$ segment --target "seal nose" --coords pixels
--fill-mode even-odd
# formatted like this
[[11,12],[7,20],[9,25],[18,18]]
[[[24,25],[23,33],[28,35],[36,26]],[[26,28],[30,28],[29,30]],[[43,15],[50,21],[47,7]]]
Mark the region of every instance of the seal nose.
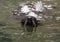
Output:
[[31,16],[28,16],[28,18],[31,18]]

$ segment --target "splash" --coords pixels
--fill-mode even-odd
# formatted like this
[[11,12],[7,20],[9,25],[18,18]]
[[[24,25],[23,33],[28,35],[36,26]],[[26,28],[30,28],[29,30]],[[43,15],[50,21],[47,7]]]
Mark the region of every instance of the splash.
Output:
[[31,12],[26,16],[32,16],[36,18],[39,16],[33,12]]
[[44,8],[42,2],[41,1],[36,3],[35,2],[35,7],[36,11],[38,11],[42,12]]
[[30,13],[30,8],[26,5],[25,5],[21,8],[21,12],[27,14],[29,11]]

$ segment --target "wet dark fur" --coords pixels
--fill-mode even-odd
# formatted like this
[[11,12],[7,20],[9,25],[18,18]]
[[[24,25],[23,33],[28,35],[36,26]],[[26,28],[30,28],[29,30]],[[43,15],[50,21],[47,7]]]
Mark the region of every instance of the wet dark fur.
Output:
[[[24,23],[26,26],[30,26],[35,27],[36,26],[37,28],[38,24],[36,18],[32,17],[31,18],[25,17],[25,18],[21,20],[21,24],[24,25]],[[33,24],[33,22],[31,21],[34,21],[35,24]],[[27,20],[26,25],[25,22],[26,20]],[[33,19],[33,20],[32,20],[32,19]]]
[[[35,31],[36,32],[36,28],[38,25],[36,18],[32,17],[31,18],[25,17],[24,19],[21,20],[21,23],[24,26],[25,25],[25,26],[28,26],[26,27],[26,31],[30,32]],[[33,21],[34,21],[34,24]],[[25,22],[26,22],[26,25]],[[26,22],[27,21],[27,22]],[[24,27],[25,28],[25,27]]]

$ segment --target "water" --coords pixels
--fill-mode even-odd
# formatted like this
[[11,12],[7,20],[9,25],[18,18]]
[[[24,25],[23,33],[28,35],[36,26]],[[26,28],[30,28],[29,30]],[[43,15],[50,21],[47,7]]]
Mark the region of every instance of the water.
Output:
[[1,31],[0,33],[0,42],[12,42],[12,39],[8,37],[8,34],[3,34]]

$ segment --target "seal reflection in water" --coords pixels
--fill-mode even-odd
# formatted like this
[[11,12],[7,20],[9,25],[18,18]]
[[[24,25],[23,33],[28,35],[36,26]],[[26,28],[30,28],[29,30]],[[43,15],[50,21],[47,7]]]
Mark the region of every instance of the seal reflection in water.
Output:
[[[33,31],[36,31],[36,28],[38,25],[37,21],[35,17],[32,17],[32,16],[26,16],[24,19],[21,20],[21,23],[23,26],[25,26],[24,28],[25,28],[25,29],[27,32],[33,32]],[[25,27],[26,27],[26,28]]]

